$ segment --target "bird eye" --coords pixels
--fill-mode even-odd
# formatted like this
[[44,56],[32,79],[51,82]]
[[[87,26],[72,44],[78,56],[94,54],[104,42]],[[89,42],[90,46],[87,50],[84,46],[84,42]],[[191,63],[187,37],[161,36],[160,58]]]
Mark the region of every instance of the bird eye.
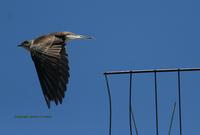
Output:
[[23,44],[28,44],[29,42],[28,41],[24,41]]

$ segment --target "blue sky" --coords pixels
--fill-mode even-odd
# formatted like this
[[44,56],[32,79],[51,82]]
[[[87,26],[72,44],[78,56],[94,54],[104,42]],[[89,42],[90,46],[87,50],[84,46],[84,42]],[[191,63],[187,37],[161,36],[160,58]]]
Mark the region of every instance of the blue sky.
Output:
[[[95,0],[86,0],[82,1],[74,0],[61,0],[57,1],[49,0],[36,0],[32,1],[24,0],[19,1],[3,0],[0,3],[0,11],[1,21],[0,30],[1,41],[0,58],[1,62],[0,79],[1,84],[0,87],[1,92],[0,99],[0,133],[5,135],[18,134],[22,135],[63,134],[77,135],[81,134],[90,135],[102,135],[108,133],[108,100],[103,72],[114,70],[145,69],[170,68],[200,67],[199,57],[200,33],[200,2],[197,0],[169,0],[165,1],[153,0],[142,0],[138,1],[134,0],[103,0],[99,1]],[[71,31],[75,33],[94,36],[97,39],[88,41],[76,41],[70,42],[67,46],[67,51],[69,55],[70,67],[70,73],[71,75],[66,96],[62,105],[56,106],[52,104],[51,110],[47,109],[33,63],[29,54],[24,50],[16,46],[24,40],[35,38],[40,35],[56,31]],[[134,108],[140,134],[155,134],[155,130],[153,98],[153,79],[151,75],[136,75],[134,83]],[[184,134],[196,135],[200,132],[199,127],[199,116],[200,110],[198,107],[200,93],[199,88],[200,72],[194,73],[183,73],[182,77],[183,115],[183,128]],[[127,105],[128,85],[128,76],[125,75],[121,76],[116,75],[109,78],[113,97],[113,108],[114,112],[113,131],[115,135],[129,134],[128,125]],[[176,93],[176,74],[159,74],[159,102],[160,130],[162,135],[167,134],[169,119],[173,104],[177,100]],[[48,115],[53,117],[48,119],[16,119],[14,115]],[[173,129],[173,134],[178,134],[177,112]]]

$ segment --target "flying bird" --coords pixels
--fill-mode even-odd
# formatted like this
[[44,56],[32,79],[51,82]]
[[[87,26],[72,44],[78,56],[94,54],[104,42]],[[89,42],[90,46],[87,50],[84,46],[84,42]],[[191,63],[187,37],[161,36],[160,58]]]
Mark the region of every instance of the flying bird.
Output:
[[71,32],[54,32],[56,33],[52,33],[45,35],[44,35],[32,40],[27,40],[23,42],[19,45],[18,46],[22,47],[29,51],[30,53],[36,69],[40,83],[46,103],[49,109],[50,109],[50,101],[54,101],[57,106],[59,102],[62,105],[62,101],[65,95],[65,92],[67,88],[68,80],[70,76],[69,72],[68,59],[68,55],[66,52],[66,42],[76,39],[93,39],[90,36],[78,35]]

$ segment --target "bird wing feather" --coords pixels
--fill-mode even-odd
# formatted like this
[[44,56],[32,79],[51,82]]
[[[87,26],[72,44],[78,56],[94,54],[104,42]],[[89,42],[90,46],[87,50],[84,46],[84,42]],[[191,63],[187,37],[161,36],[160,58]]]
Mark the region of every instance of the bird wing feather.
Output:
[[48,108],[50,108],[50,101],[54,101],[56,105],[60,102],[61,105],[62,101],[63,97],[64,99],[66,88],[66,83],[67,85],[70,74],[69,76],[69,69],[67,56],[65,49],[65,42],[61,39],[50,35],[50,37],[46,36],[47,37],[41,37],[35,40],[35,41],[31,47],[31,55],[34,62],[35,66],[41,86],[44,95]]

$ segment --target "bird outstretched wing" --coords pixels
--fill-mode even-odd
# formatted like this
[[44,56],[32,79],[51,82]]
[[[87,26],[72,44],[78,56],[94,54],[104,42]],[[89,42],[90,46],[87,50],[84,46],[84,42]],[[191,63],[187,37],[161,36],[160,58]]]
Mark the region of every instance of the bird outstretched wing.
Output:
[[65,96],[66,86],[68,82],[69,76],[69,69],[67,56],[65,49],[65,43],[64,39],[60,37],[56,37],[55,35],[46,35],[48,36],[43,36],[35,40],[31,46],[31,55],[34,62],[41,86],[48,108],[50,108],[50,101],[54,101],[57,105],[58,103],[62,104],[62,100]]

